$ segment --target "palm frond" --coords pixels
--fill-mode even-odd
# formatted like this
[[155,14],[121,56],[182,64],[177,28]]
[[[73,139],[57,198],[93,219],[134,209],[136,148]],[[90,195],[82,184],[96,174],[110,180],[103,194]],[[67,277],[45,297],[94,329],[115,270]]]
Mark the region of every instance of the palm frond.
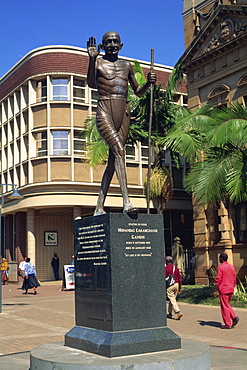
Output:
[[139,85],[142,86],[146,83],[146,79],[143,71],[138,61],[134,60],[133,63],[133,68],[135,76],[136,79]]
[[[227,198],[227,192],[225,187],[227,174],[231,168],[228,158],[217,158],[209,162],[203,163],[203,165],[198,166],[199,175],[196,181],[194,176],[190,176],[190,172],[188,175],[185,180],[185,187],[187,191],[192,191],[199,204],[206,205],[215,203],[223,199]],[[192,174],[197,168],[197,163],[191,171]],[[195,181],[193,184],[191,180]]]
[[107,158],[109,149],[108,146],[103,139],[99,138],[101,139],[95,142],[91,142],[87,143],[87,161],[91,167],[95,167],[104,162]]
[[85,127],[83,131],[83,137],[87,139],[88,142],[91,142],[96,141],[100,139],[100,135],[97,129],[96,124],[96,117],[94,116],[86,119],[85,123]]
[[169,77],[166,87],[166,93],[169,101],[173,101],[173,96],[177,89],[178,83],[183,81],[185,80],[185,76],[183,70],[183,65],[180,59],[175,65]]
[[231,162],[231,171],[228,172],[226,178],[226,189],[229,195],[230,201],[235,204],[240,202],[247,201],[247,166],[246,159],[242,152],[238,151],[234,151],[229,159]]
[[231,119],[224,121],[216,127],[212,136],[211,145],[213,145],[224,146],[227,142],[240,144],[242,147],[246,145],[247,125],[247,119],[239,119],[233,118],[235,119]]

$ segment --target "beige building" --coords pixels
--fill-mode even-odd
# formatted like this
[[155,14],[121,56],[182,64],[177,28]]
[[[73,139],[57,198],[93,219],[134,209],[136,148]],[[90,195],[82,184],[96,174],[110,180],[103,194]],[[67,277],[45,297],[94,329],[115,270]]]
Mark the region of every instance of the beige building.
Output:
[[[187,75],[188,101],[188,107],[192,110],[207,103],[216,106],[227,105],[232,102],[238,102],[247,107],[247,0],[223,0],[219,1],[211,0],[184,0],[184,9],[183,13],[184,23],[184,32],[186,51],[182,57]],[[219,204],[219,209],[205,209],[194,205],[194,226],[195,248],[197,263],[196,282],[208,283],[207,275],[209,267],[218,265],[218,255],[225,250],[229,256],[229,261],[234,264],[241,280],[247,273],[247,205],[244,201],[236,206]]]
[[[2,217],[1,238],[1,255],[7,257],[8,261],[15,261],[19,263],[23,256],[28,256],[35,265],[40,280],[50,280],[54,278],[51,264],[52,254],[57,253],[60,260],[60,277],[63,264],[70,264],[73,253],[73,222],[75,218],[93,214],[105,165],[92,169],[86,162],[85,140],[81,136],[86,119],[96,112],[97,92],[88,87],[86,81],[88,59],[86,49],[66,46],[48,46],[33,50],[24,57],[0,79],[0,111],[1,145],[0,149],[1,167],[1,187],[4,200],[1,212]],[[169,252],[174,236],[182,236],[182,241],[189,250],[193,247],[192,224],[192,208],[190,199],[185,193],[182,186],[182,179],[186,169],[185,162],[179,171],[172,164],[169,153],[164,153],[164,161],[173,173],[175,185],[173,200],[169,202],[165,215],[166,243]],[[143,195],[143,182],[147,172],[147,147],[140,145],[126,147],[126,162],[129,194],[133,205],[143,213],[146,209],[146,201]],[[106,201],[106,211],[122,212],[122,200],[116,175],[114,176]],[[165,85],[173,68],[161,65],[154,65],[159,82]],[[186,87],[182,84],[176,96],[178,104],[187,105]],[[13,189],[15,184],[23,198],[12,200],[8,197]],[[139,61],[145,72],[149,71],[149,63]],[[181,235],[177,235],[177,230],[181,230]]]

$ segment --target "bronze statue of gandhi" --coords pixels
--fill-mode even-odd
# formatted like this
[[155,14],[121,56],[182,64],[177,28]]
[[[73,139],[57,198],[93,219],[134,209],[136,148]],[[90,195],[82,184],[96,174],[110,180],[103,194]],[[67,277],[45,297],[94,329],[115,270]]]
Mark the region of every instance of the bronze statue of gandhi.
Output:
[[[129,131],[130,121],[130,108],[127,99],[129,82],[135,94],[139,97],[143,95],[148,89],[150,85],[156,83],[156,76],[153,72],[148,74],[148,80],[144,85],[140,87],[135,78],[133,69],[130,61],[118,59],[118,54],[123,45],[121,41],[118,33],[111,31],[104,34],[101,42],[96,49],[96,41],[94,37],[90,37],[87,42],[87,46],[89,57],[89,62],[87,80],[89,87],[98,89],[98,101],[96,119],[97,128],[101,136],[109,146],[109,153],[107,166],[102,178],[101,187],[94,215],[104,214],[104,204],[108,189],[115,170],[116,172],[123,199],[123,212],[128,213],[135,213],[139,211],[131,204],[128,194],[126,174],[125,161],[125,151],[124,147],[126,143]],[[105,55],[101,58],[97,58],[101,49],[105,51]]]

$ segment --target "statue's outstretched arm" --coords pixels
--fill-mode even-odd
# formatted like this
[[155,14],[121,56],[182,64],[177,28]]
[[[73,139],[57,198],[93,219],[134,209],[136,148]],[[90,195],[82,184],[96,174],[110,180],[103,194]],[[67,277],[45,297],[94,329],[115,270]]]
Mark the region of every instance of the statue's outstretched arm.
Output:
[[92,88],[96,88],[96,74],[95,70],[96,64],[96,59],[100,52],[100,46],[99,44],[97,49],[96,46],[96,40],[95,38],[91,36],[88,40],[87,43],[87,48],[89,57],[89,61],[87,77],[87,84]]
[[156,76],[156,74],[152,72],[149,72],[147,77],[148,79],[148,80],[143,86],[139,86],[135,78],[133,68],[131,64],[130,66],[129,81],[132,88],[136,96],[140,97],[147,91],[151,84],[155,84],[157,79]]

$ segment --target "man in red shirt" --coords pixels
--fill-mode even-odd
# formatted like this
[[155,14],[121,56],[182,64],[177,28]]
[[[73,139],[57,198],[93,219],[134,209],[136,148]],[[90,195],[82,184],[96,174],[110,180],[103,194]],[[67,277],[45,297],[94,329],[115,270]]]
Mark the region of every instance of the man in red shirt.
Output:
[[215,283],[216,284],[213,292],[213,296],[216,297],[217,289],[219,292],[220,302],[221,308],[221,312],[224,323],[221,327],[223,329],[230,329],[238,324],[239,318],[234,312],[230,304],[231,298],[234,292],[234,287],[236,284],[236,272],[234,267],[227,262],[228,256],[226,253],[220,253],[219,260],[221,264],[218,268]]
[[168,314],[167,316],[168,318],[172,318],[172,311],[173,309],[176,315],[176,320],[180,320],[183,315],[180,311],[179,307],[176,300],[177,294],[181,293],[182,279],[179,270],[174,264],[173,266],[173,260],[171,256],[167,256],[165,259],[166,264],[165,269],[165,277],[168,277],[169,275],[173,275],[175,280],[175,282],[172,286],[168,287],[167,288],[167,296],[169,300],[168,310]]

